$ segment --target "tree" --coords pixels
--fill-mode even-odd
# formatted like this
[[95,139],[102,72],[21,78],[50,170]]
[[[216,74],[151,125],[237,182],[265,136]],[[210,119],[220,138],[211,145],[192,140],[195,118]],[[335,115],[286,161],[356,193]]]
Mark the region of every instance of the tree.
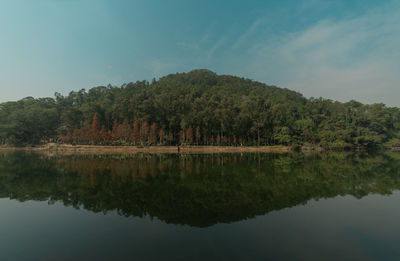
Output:
[[136,119],[133,126],[133,129],[130,136],[131,141],[135,142],[134,143],[134,144],[138,144],[140,141],[140,128],[139,123]]
[[198,126],[197,125],[195,134],[196,140],[196,144],[199,145],[201,141],[201,136],[200,127]]
[[150,128],[150,131],[149,140],[151,144],[156,144],[157,142],[157,124],[154,122],[153,122]]
[[140,133],[140,137],[142,144],[145,143],[147,143],[149,135],[149,125],[147,121],[146,121],[142,124]]
[[[15,102],[0,103],[0,144],[24,145],[44,143],[59,138],[64,141],[86,144],[94,143],[145,144],[168,141],[169,145],[176,145],[180,143],[199,144],[283,145],[305,144],[328,147],[349,146],[378,147],[400,137],[400,109],[387,107],[382,104],[365,105],[355,101],[343,103],[319,98],[305,98],[300,93],[229,75],[218,75],[206,70],[197,70],[187,73],[171,74],[153,82],[141,81],[125,84],[120,87],[110,86],[100,86],[87,90],[72,91],[66,96],[56,93],[54,98],[36,98],[28,97]],[[160,135],[157,125],[164,127],[164,135]],[[148,124],[157,123],[155,132]],[[130,119],[135,119],[132,131]]]
[[118,127],[119,125],[117,119],[114,119],[111,133],[111,137],[113,141],[115,141],[119,139],[120,137],[119,138]]
[[165,134],[166,136],[165,131],[162,127],[159,131],[159,142],[162,146],[164,144]]
[[185,134],[186,138],[185,136],[187,142],[190,144],[192,144],[193,140],[193,129],[191,126],[187,128],[186,131],[186,136]]
[[92,120],[91,129],[91,135],[90,137],[92,141],[98,142],[100,139],[100,126],[99,122],[98,115],[99,114],[95,113]]
[[124,119],[123,123],[118,125],[118,135],[121,140],[125,143],[128,142],[130,136],[131,130],[130,126],[127,119]]
[[220,135],[217,135],[216,137],[216,141],[217,145],[221,145],[221,139]]

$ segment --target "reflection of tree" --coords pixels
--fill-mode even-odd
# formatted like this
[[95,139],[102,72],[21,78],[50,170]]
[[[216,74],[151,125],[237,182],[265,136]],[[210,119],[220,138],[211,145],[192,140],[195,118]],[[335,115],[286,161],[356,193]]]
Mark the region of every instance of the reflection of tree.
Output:
[[347,153],[312,154],[307,155],[301,154],[278,155],[274,154],[192,155],[157,155],[153,156],[142,154],[130,157],[121,156],[109,157],[92,156],[48,158],[40,155],[20,152],[22,153],[0,154],[0,196],[20,200],[45,200],[51,202],[62,201],[64,205],[87,209],[94,212],[104,212],[117,210],[120,215],[129,216],[139,216],[150,215],[169,223],[184,224],[195,226],[208,226],[221,222],[232,222],[267,213],[271,211],[306,203],[308,200],[333,197],[339,195],[351,195],[360,198],[370,193],[390,194],[392,190],[400,188],[399,170],[400,166],[399,155],[392,153],[370,155],[366,153],[355,154]]

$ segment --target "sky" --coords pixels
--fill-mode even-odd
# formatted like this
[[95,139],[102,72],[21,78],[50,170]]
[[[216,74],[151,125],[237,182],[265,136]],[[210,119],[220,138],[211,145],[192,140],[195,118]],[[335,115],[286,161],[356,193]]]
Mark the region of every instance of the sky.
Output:
[[400,2],[387,0],[251,0],[244,1],[232,0],[65,0],[0,0],[0,102],[20,99],[28,96],[39,97],[53,97],[55,92],[65,95],[72,91],[110,84],[118,86],[124,83],[157,78],[176,72],[187,72],[194,69],[208,69],[220,74],[230,74],[301,92],[306,97],[321,97],[345,102],[353,99],[366,103],[382,102],[390,106],[400,106]]

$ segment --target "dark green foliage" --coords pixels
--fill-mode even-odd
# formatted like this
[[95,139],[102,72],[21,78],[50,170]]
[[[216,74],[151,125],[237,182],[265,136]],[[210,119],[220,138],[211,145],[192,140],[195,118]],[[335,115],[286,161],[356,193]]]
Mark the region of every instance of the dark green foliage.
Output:
[[17,102],[8,102],[0,105],[0,143],[6,143],[16,145],[37,144],[43,139],[47,139],[54,136],[56,134],[56,130],[59,125],[59,112],[55,101],[49,98],[41,99],[26,98]]
[[[348,147],[352,146],[371,147],[382,145],[394,146],[399,143],[400,113],[399,108],[389,108],[382,104],[364,105],[355,101],[343,103],[322,99],[306,98],[296,92],[233,76],[219,75],[207,70],[195,70],[188,73],[172,74],[150,83],[146,81],[125,84],[120,87],[107,86],[72,92],[65,97],[57,93],[55,99],[38,99],[28,98],[15,102],[8,102],[0,105],[0,143],[19,145],[35,144],[58,136],[64,142],[107,144],[155,144],[175,144],[182,143],[201,145],[303,145],[331,147]],[[134,121],[141,125],[157,126],[150,137],[143,135],[137,140],[138,133],[127,135],[128,130],[133,131]],[[100,130],[95,141],[90,138],[90,129],[93,117],[97,113]],[[122,138],[114,133],[124,133]],[[164,133],[163,137],[159,137],[159,133]]]

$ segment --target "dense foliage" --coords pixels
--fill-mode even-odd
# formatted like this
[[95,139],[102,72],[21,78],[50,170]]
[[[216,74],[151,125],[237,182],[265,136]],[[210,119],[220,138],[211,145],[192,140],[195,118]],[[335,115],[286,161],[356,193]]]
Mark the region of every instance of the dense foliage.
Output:
[[233,76],[219,75],[207,70],[195,70],[188,73],[171,74],[151,83],[144,81],[125,84],[120,87],[106,86],[96,87],[89,90],[74,91],[65,96],[56,93],[55,98],[44,98],[40,99],[26,98],[16,102],[8,102],[0,104],[0,144],[24,145],[45,142],[51,139],[56,139],[65,143],[88,144],[97,144],[174,145],[182,143],[196,145],[317,145],[331,147],[362,146],[374,146],[381,145],[396,146],[400,145],[400,110],[396,108],[389,108],[382,104],[364,105],[355,101],[344,103],[323,99],[306,98],[296,92]]

